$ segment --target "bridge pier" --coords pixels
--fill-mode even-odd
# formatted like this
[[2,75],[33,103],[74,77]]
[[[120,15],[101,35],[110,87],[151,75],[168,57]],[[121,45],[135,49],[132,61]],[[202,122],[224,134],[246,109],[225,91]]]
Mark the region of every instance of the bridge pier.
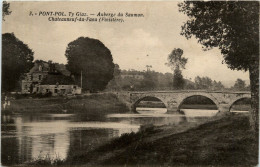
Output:
[[180,112],[176,109],[167,109],[167,114],[179,114]]
[[217,106],[219,107],[218,108],[219,112],[225,113],[229,112],[230,106],[227,104],[221,104]]
[[218,107],[219,113],[218,111],[217,116],[222,116],[229,115],[230,114],[230,110],[229,112],[230,106],[227,104],[222,104],[218,105]]
[[135,114],[139,113],[136,111],[136,106],[135,105],[131,105],[130,108],[130,112]]
[[180,114],[180,112],[177,105],[170,104],[170,106],[168,102],[168,104],[167,109],[167,114]]

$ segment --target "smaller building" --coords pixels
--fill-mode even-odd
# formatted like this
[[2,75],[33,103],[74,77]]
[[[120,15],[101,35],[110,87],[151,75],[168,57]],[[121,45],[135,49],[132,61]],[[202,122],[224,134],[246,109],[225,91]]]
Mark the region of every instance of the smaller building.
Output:
[[65,66],[61,64],[49,62],[41,61],[36,61],[33,68],[28,72],[30,73],[26,73],[24,78],[22,81],[22,93],[24,94],[39,93],[45,94],[46,93],[51,93],[55,96],[58,95],[77,94],[81,94],[81,88],[75,84],[75,83],[74,79],[70,76],[70,72],[66,70]]
[[74,80],[71,77],[62,75],[63,74],[49,74],[44,78],[42,82],[39,86],[38,93],[46,94],[47,93],[52,93],[53,96],[62,95],[69,95],[69,94],[73,95],[77,94],[81,94],[81,88],[75,84]]

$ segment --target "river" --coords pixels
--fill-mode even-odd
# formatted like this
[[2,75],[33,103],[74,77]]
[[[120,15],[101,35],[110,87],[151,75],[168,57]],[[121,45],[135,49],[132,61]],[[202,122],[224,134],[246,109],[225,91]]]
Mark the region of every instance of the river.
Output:
[[178,115],[166,114],[166,109],[160,108],[150,108],[142,109],[138,108],[139,114],[115,114],[107,115],[105,120],[103,119],[97,122],[97,119],[90,122],[89,117],[86,122],[84,119],[88,115],[59,114],[38,114],[16,115],[2,115],[1,120],[1,131],[2,137],[1,139],[2,145],[1,149],[2,163],[4,165],[20,164],[34,159],[46,157],[64,159],[68,156],[76,152],[80,153],[80,152],[92,150],[114,138],[126,133],[137,132],[140,128],[141,125],[151,124],[156,125],[173,125],[185,122],[199,121],[203,118],[207,118],[213,116],[217,113],[217,110],[207,110],[183,109],[185,115]]

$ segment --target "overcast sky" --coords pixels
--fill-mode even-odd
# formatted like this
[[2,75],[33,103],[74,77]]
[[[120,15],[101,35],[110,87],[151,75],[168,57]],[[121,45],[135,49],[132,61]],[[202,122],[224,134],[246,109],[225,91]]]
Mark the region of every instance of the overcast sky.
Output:
[[[110,49],[115,63],[119,64],[121,69],[128,69],[145,70],[147,65],[152,65],[152,70],[163,72],[171,72],[171,69],[164,64],[167,62],[167,57],[174,48],[181,48],[184,52],[184,57],[188,58],[188,62],[186,68],[183,72],[184,77],[193,79],[197,76],[207,76],[215,80],[222,81],[225,83],[234,81],[238,78],[245,80],[249,79],[249,72],[233,71],[228,69],[226,65],[221,63],[223,58],[218,49],[214,49],[209,51],[203,51],[200,44],[198,44],[196,39],[192,39],[188,40],[184,37],[180,35],[181,26],[188,18],[183,14],[178,12],[177,2],[10,2],[11,15],[5,17],[5,21],[2,26],[3,33],[12,32],[33,50],[35,59],[50,60],[60,63],[66,63],[65,51],[68,43],[76,39],[81,36],[99,39]],[[52,22],[48,21],[48,17],[29,16],[30,11],[38,13],[42,11],[80,12],[93,13],[104,12],[123,13],[127,12],[132,13],[143,13],[145,17],[141,18],[125,18],[125,23],[73,22]]]

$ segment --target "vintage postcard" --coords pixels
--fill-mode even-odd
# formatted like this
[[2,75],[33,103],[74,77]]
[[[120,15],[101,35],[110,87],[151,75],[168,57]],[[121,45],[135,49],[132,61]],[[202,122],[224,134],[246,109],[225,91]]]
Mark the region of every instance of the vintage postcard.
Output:
[[259,31],[259,1],[253,1],[136,1],[2,1],[1,100],[1,166],[155,166],[257,166],[259,145]]

